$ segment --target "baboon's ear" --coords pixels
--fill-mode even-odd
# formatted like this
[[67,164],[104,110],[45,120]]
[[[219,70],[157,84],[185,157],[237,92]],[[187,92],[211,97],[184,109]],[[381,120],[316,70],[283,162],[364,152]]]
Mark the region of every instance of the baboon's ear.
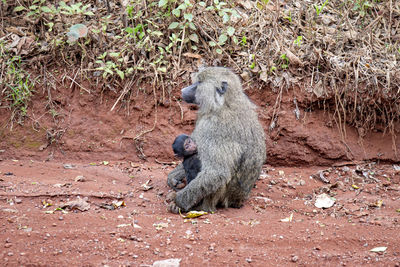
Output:
[[224,81],[221,83],[221,87],[217,87],[216,89],[219,94],[222,95],[225,93],[228,87],[228,83]]

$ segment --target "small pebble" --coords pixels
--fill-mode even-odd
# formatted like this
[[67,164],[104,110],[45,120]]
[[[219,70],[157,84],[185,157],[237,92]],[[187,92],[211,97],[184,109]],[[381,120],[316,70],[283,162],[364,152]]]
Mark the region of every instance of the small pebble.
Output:
[[291,259],[292,262],[297,262],[298,260],[298,256],[294,255],[293,255]]

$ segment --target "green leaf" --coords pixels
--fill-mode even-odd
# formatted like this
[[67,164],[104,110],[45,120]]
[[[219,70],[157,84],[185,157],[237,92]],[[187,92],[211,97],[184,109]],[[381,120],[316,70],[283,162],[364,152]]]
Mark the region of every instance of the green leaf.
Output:
[[122,80],[124,79],[124,72],[120,70],[117,69],[115,70]]
[[168,29],[174,29],[178,27],[179,25],[179,23],[177,22],[173,22],[169,25]]
[[190,22],[189,25],[190,29],[194,30],[195,32],[196,28],[193,22]]
[[120,56],[120,53],[118,52],[110,52],[109,55],[110,57],[114,57],[115,58]]
[[27,13],[26,16],[29,17],[37,13],[35,11],[31,11]]
[[45,23],[45,25],[49,27],[49,30],[47,31],[51,32],[54,25],[54,23],[52,22],[48,22],[50,23]]
[[221,34],[218,39],[218,43],[221,45],[225,44],[228,38],[226,34]]
[[133,34],[134,31],[133,28],[129,27],[126,27],[125,30],[127,33],[132,34]]
[[188,13],[185,13],[184,16],[185,19],[191,22],[193,19],[193,15]]
[[90,16],[94,16],[95,14],[91,11],[86,11],[88,12],[84,12],[84,15]]
[[106,57],[107,53],[108,52],[104,52],[103,54],[98,57],[98,59],[104,59]]
[[52,11],[49,7],[45,6],[42,6],[41,9],[43,12],[48,13],[52,13]]
[[202,1],[198,3],[200,6],[205,7],[206,5],[206,3]]
[[158,4],[159,7],[164,7],[168,4],[168,0],[160,0]]
[[227,23],[230,19],[229,15],[225,13],[223,16],[223,23]]
[[232,39],[233,43],[234,42],[237,46],[239,42],[236,36],[233,36]]
[[197,34],[191,34],[189,37],[190,40],[197,43],[199,42],[199,38],[198,38]]
[[172,9],[172,14],[177,17],[180,17],[181,11],[178,9],[174,9],[173,11]]
[[151,35],[159,37],[165,34],[161,33],[163,32],[157,31],[153,31],[152,30]]
[[222,54],[222,50],[220,49],[216,49],[216,51],[218,54]]
[[14,8],[13,12],[18,12],[26,9],[26,8],[22,6],[18,6]]
[[187,8],[185,4],[182,4],[178,6],[177,9],[184,10]]
[[216,44],[214,41],[210,41],[209,44],[212,48],[213,47],[217,45]]
[[233,35],[235,32],[235,28],[234,28],[230,26],[229,26],[227,30],[227,34],[230,36],[234,36]]
[[161,72],[166,73],[167,71],[166,67],[160,67],[156,69]]

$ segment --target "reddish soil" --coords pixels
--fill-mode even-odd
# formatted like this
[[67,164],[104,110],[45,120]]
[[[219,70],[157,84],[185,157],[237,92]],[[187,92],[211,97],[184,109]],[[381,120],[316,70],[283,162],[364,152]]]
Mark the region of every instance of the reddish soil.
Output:
[[[166,175],[175,165],[171,144],[177,134],[192,132],[196,116],[195,107],[179,102],[179,84],[173,89],[165,88],[165,99],[157,95],[158,103],[156,110],[152,88],[138,88],[120,102],[114,111],[110,111],[119,95],[110,91],[88,94],[73,86],[51,90],[51,103],[46,101],[49,96],[38,91],[29,109],[29,116],[23,125],[14,124],[11,132],[7,109],[0,109],[0,266],[38,265],[55,266],[129,266],[152,265],[154,261],[175,258],[181,259],[181,266],[236,266],[279,266],[283,265],[304,266],[356,266],[367,264],[374,266],[400,266],[400,166],[396,152],[400,150],[400,140],[382,131],[373,132],[360,139],[355,129],[347,127],[340,134],[332,112],[317,109],[317,105],[299,89],[284,93],[275,128],[268,131],[277,95],[267,88],[248,90],[250,97],[259,107],[260,118],[267,134],[268,160],[248,202],[240,209],[222,209],[214,213],[191,219],[168,213],[164,201],[169,189],[166,184]],[[325,193],[335,198],[335,203],[331,208],[322,209],[315,206],[316,196]],[[71,200],[82,200],[73,210],[61,209]],[[293,97],[299,102],[300,120],[295,120]],[[370,252],[374,247],[387,247],[384,252]],[[399,135],[400,127],[398,123],[394,129]]]

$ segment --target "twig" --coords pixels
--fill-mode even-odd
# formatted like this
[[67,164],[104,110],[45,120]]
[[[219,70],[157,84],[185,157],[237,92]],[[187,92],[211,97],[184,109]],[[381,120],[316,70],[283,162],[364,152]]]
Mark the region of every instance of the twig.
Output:
[[178,69],[180,69],[180,65],[182,50],[185,37],[185,31],[186,27],[183,27],[183,30],[181,42],[179,53],[178,62]]
[[166,165],[177,165],[178,163],[173,161],[171,162],[163,162],[156,159],[155,158],[155,162],[159,164]]
[[133,80],[135,76],[135,74],[130,81],[125,86],[122,93],[120,95],[110,110],[111,111],[113,111],[116,106],[119,102],[126,94],[131,88],[132,82],[133,84]]
[[178,105],[180,109],[181,119],[181,124],[183,121],[183,112],[184,114],[183,109],[180,103],[176,98],[175,96],[174,98]]
[[[88,93],[91,94],[90,90],[87,89],[82,86],[73,79],[67,75],[64,75],[68,78],[74,83],[82,89]],[[75,76],[76,78],[76,76],[78,73],[78,71]],[[72,82],[71,85],[72,87]]]

